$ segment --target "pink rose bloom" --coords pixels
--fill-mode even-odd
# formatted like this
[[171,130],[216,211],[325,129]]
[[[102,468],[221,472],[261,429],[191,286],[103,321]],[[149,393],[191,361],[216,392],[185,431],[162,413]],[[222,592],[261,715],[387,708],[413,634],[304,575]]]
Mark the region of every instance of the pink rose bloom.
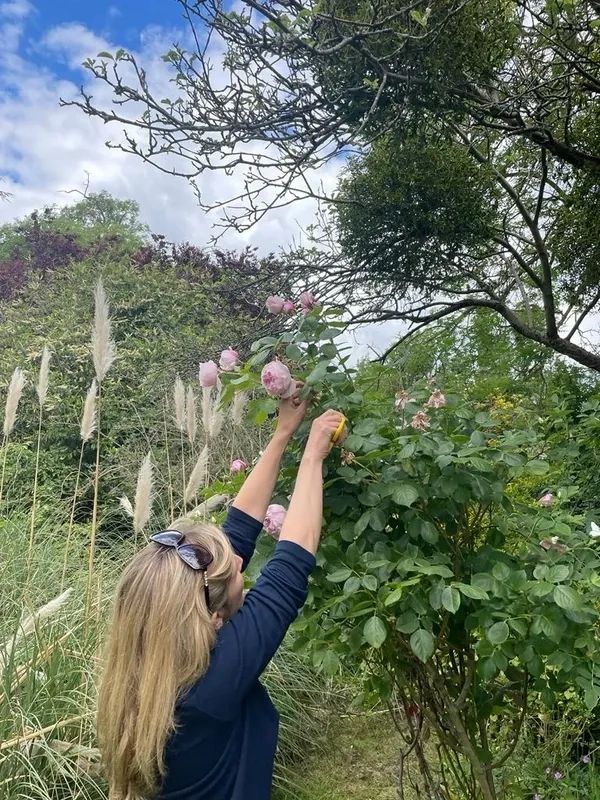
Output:
[[199,381],[202,387],[212,387],[216,385],[218,376],[218,369],[216,363],[211,360],[205,362],[201,362],[199,366]]
[[239,361],[239,353],[230,347],[225,350],[223,350],[220,357],[219,364],[220,368],[225,371],[230,371],[234,370],[237,365]]
[[446,399],[443,393],[438,389],[434,390],[426,404],[428,407],[439,408],[446,405]]
[[308,291],[302,293],[299,297],[299,301],[301,308],[302,313],[306,314],[313,308],[317,305],[316,299],[312,292]]
[[261,373],[261,382],[268,394],[273,397],[286,398],[291,396],[296,388],[288,367],[280,361],[275,360],[266,364]]
[[296,311],[294,302],[290,299],[286,299],[283,304],[282,311],[287,314],[292,314]]
[[244,460],[240,459],[236,459],[231,462],[230,469],[231,473],[238,473],[244,471],[248,468],[248,464]]
[[264,522],[264,528],[267,533],[277,540],[281,531],[284,520],[287,512],[286,508],[278,504],[272,504],[268,506]]
[[286,301],[282,297],[278,296],[269,296],[266,301],[265,305],[269,313],[276,315],[281,313],[284,309],[284,305]]
[[547,492],[539,498],[538,502],[540,506],[545,507],[549,507],[553,505],[554,501],[554,497],[551,492]]
[[430,425],[430,421],[429,417],[426,412],[422,411],[418,411],[413,417],[410,424],[415,430],[425,431]]

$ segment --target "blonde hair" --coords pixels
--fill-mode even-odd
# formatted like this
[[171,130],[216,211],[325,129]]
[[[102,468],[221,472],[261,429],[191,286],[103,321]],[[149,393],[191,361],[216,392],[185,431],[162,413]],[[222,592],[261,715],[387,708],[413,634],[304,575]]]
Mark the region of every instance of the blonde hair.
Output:
[[173,548],[167,548],[151,542],[133,558],[124,570],[117,589],[98,700],[97,726],[100,745],[109,783],[110,800],[136,800],[156,794],[165,771],[164,751],[168,739],[175,729],[175,704],[180,693],[206,672],[216,635],[211,615],[227,607],[229,584],[236,571],[236,562],[230,541],[218,527],[180,518],[170,527],[185,534],[185,542],[203,546],[214,556],[209,571],[210,610],[206,606],[202,573],[186,565]]

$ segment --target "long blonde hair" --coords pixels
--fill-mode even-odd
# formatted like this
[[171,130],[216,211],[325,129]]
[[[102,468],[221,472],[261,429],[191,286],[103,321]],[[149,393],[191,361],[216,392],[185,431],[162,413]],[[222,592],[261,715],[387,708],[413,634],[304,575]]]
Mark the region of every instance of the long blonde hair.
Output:
[[166,548],[151,542],[133,558],[124,570],[117,589],[98,699],[97,727],[100,746],[109,782],[111,800],[136,800],[156,794],[165,771],[164,753],[167,740],[175,729],[175,704],[180,691],[202,676],[207,669],[216,634],[211,615],[227,607],[229,584],[237,569],[234,554],[228,539],[217,526],[179,519],[170,527],[185,534],[185,541],[205,547],[214,556],[209,572],[210,610],[206,608],[202,574],[186,565],[173,548]]

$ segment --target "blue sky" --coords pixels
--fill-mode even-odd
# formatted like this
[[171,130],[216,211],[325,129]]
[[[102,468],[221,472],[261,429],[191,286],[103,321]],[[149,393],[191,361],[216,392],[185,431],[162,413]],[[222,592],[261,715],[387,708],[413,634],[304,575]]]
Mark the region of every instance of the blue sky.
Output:
[[[106,126],[75,108],[60,108],[59,98],[75,99],[82,84],[100,106],[107,107],[113,99],[109,90],[80,66],[84,59],[120,47],[133,51],[159,92],[171,93],[169,67],[160,59],[174,41],[185,43],[188,29],[177,0],[125,0],[119,3],[100,0],[0,0],[0,188],[11,192],[11,200],[0,202],[0,223],[11,222],[41,208],[75,202],[89,180],[90,191],[106,190],[117,197],[138,201],[142,221],[172,241],[190,241],[201,246],[208,246],[219,212],[205,213],[198,207],[194,193],[185,180],[166,175],[143,163],[140,159],[105,147],[107,138],[117,142],[123,135],[117,126]],[[308,199],[271,212],[245,234],[228,232],[219,244],[237,250],[249,245],[266,254],[302,241],[305,229],[315,221],[316,203]],[[240,192],[244,184],[241,172],[225,177],[222,173],[208,172],[200,180],[204,197],[223,202]],[[388,344],[396,326],[387,325],[383,328],[371,326],[359,335],[363,343],[382,349]],[[334,189],[339,165],[331,164],[314,176],[328,192]],[[214,58],[217,63],[221,54],[214,44]]]

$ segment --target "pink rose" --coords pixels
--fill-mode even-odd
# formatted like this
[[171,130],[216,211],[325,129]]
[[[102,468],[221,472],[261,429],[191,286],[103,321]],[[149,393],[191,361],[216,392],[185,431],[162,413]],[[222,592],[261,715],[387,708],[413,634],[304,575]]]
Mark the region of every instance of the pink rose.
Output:
[[292,314],[296,311],[294,302],[290,299],[288,299],[284,301],[282,311],[287,314]]
[[309,291],[301,293],[299,297],[299,301],[301,308],[302,313],[306,314],[313,308],[317,305],[316,299],[312,292]]
[[238,473],[244,471],[248,468],[248,464],[244,460],[240,459],[236,459],[231,462],[230,469],[231,473]]
[[212,387],[216,385],[218,376],[218,369],[216,363],[211,360],[205,362],[201,362],[199,366],[199,381],[202,387]]
[[413,417],[410,424],[415,430],[425,431],[430,425],[430,420],[427,414],[423,411],[418,411]]
[[269,296],[266,301],[265,305],[269,313],[276,315],[281,313],[284,309],[284,305],[286,301],[282,297],[278,296]]
[[434,390],[426,404],[428,407],[439,408],[445,405],[447,401],[443,393],[438,389]]
[[264,528],[267,533],[277,540],[279,537],[287,511],[286,508],[278,504],[270,504],[267,509],[264,522]]
[[239,361],[239,353],[230,347],[225,350],[223,350],[220,357],[219,364],[220,368],[225,371],[230,371],[234,370],[237,365]]
[[286,398],[291,396],[296,388],[288,367],[280,361],[275,360],[267,364],[263,369],[261,375],[261,382],[268,394],[273,397]]
[[538,504],[543,507],[549,507],[553,505],[554,501],[554,497],[551,492],[547,492],[538,499]]

